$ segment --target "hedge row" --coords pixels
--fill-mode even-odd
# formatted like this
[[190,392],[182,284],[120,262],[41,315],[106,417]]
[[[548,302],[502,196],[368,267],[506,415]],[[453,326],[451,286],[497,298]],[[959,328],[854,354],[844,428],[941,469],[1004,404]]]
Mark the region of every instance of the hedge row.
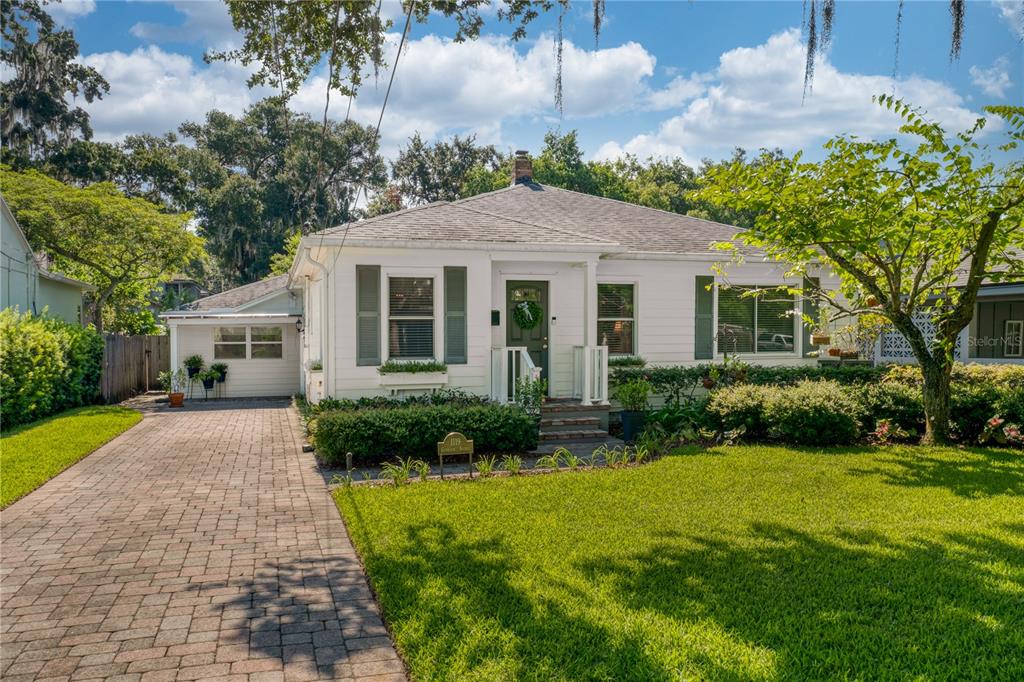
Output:
[[[683,367],[625,367],[613,369],[610,376],[610,388],[641,378],[650,382],[654,393],[679,399],[690,394],[701,385],[704,377],[717,377],[717,388],[739,383],[772,386],[791,386],[805,380],[820,380],[833,381],[843,385],[866,385],[883,381],[918,386],[922,380],[919,368],[915,365],[872,366],[868,365],[800,366],[781,367],[748,365],[733,363],[729,365],[712,363]],[[1003,386],[1024,385],[1024,365],[986,365],[957,363],[952,372],[953,383],[985,384],[998,387]]]
[[[792,386],[770,386],[743,384],[714,391],[707,402],[706,414],[710,427],[725,430],[742,429],[745,440],[771,440],[802,445],[836,445],[851,444],[873,431],[883,418],[911,433],[922,434],[924,427],[924,412],[920,387],[895,381],[862,385],[843,385],[834,381],[804,381]],[[953,385],[951,397],[951,427],[957,438],[964,443],[975,443],[984,429],[986,421],[997,415],[1014,424],[1024,424],[1024,385],[958,382]]]
[[13,308],[0,311],[0,425],[5,429],[74,407],[94,403],[99,396],[104,340],[92,327],[84,327],[57,319],[17,313]]
[[474,450],[479,453],[521,452],[536,449],[538,437],[537,426],[533,418],[518,406],[493,404],[464,405],[443,404],[325,411],[309,421],[310,437],[317,452],[327,464],[344,464],[346,452],[352,452],[357,459],[381,459],[392,456],[428,458],[436,456],[437,445],[449,432],[458,431],[474,441]]

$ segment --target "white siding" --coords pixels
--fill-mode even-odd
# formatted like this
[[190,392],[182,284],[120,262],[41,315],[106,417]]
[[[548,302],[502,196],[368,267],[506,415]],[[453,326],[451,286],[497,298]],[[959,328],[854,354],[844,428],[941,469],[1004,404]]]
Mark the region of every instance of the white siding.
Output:
[[[203,356],[207,368],[214,362],[222,362],[228,365],[227,380],[218,390],[217,396],[229,398],[291,396],[300,390],[299,359],[299,340],[294,322],[271,322],[247,323],[226,320],[218,324],[178,324],[175,366],[180,368],[185,358],[197,354]],[[254,326],[279,326],[283,328],[283,355],[281,359],[254,359],[214,360],[214,329],[218,326]],[[193,396],[201,398],[203,394],[201,384],[197,384]]]

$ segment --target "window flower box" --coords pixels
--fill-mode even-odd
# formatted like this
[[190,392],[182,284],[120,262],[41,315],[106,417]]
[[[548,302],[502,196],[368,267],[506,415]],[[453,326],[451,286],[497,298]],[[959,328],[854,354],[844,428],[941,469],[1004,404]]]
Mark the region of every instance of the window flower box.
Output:
[[439,388],[448,384],[448,371],[438,372],[407,372],[383,373],[379,375],[380,385],[391,388],[400,389],[425,388]]

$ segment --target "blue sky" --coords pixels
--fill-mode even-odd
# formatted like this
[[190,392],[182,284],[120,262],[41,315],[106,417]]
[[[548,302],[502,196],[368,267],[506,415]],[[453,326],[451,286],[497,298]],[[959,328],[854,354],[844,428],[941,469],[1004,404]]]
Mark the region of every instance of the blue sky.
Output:
[[[802,99],[802,2],[610,2],[599,46],[594,46],[588,1],[574,4],[565,21],[565,114],[560,118],[553,106],[553,42],[557,16],[552,12],[531,24],[527,40],[510,43],[507,28],[491,15],[480,41],[453,45],[451,23],[440,19],[414,25],[407,51],[402,56],[382,133],[382,147],[389,157],[416,130],[429,138],[469,132],[504,149],[538,150],[549,127],[576,128],[589,158],[606,158],[624,154],[679,156],[692,163],[726,155],[732,147],[781,146],[790,152],[803,147],[813,156],[823,140],[839,131],[879,137],[891,133],[894,121],[870,103],[870,95],[894,90],[952,127],[968,126],[987,103],[1024,103],[1024,15],[1020,2],[968,2],[966,32],[960,61],[949,60],[950,18],[946,2],[906,2],[896,83],[892,82],[896,2],[839,2],[832,45],[820,62],[812,94]],[[82,60],[98,68],[111,83],[111,94],[89,107],[98,138],[110,140],[131,132],[164,132],[215,107],[236,114],[265,94],[245,88],[246,69],[230,64],[206,65],[201,58],[205,50],[239,43],[221,2],[124,2],[80,0],[55,9],[58,19],[73,27],[81,44]],[[364,122],[376,121],[382,93],[371,78],[353,106],[353,117]],[[294,106],[315,115],[323,108],[323,82],[315,75],[295,98]],[[331,115],[343,118],[347,101],[335,97]],[[398,6],[390,3],[384,10],[397,19]]]

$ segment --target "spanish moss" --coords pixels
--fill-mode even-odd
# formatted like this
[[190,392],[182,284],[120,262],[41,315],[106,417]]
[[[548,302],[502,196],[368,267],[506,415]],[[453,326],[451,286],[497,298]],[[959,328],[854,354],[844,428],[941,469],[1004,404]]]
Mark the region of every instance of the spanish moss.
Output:
[[822,27],[822,34],[820,44],[820,51],[825,51],[828,47],[831,41],[833,21],[835,14],[835,0],[824,0],[823,4]]
[[810,13],[808,21],[806,49],[806,55],[803,100],[805,99],[808,92],[812,91],[815,66],[815,56],[818,48],[817,33],[816,2],[811,0],[810,7]]
[[563,114],[563,84],[562,80],[563,62],[564,32],[564,20],[566,9],[564,4],[559,14],[557,26],[557,33],[555,45],[555,56],[556,68],[554,90],[554,100],[555,106],[561,117]]
[[904,0],[899,0],[896,21],[895,46],[894,64],[892,73],[893,89],[892,93],[895,97],[896,84],[896,80],[898,76],[900,48],[901,35],[902,17]]
[[964,18],[966,6],[965,0],[951,0],[950,5],[950,12],[952,19],[952,31],[950,53],[950,57],[951,61],[958,60],[961,52],[964,27]]
[[595,48],[598,46],[602,26],[605,15],[605,0],[593,0],[593,30],[594,34]]

